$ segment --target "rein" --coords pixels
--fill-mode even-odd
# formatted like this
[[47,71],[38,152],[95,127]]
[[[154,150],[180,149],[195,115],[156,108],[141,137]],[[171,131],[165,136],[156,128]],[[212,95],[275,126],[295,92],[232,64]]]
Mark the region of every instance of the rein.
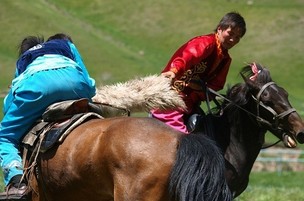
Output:
[[254,118],[258,118],[257,115],[256,115],[240,106],[235,103],[229,99],[222,95],[212,89],[207,87],[206,90],[207,88],[206,92],[207,96],[206,100],[208,107],[209,113],[211,113],[211,110],[209,105],[210,105],[209,94],[208,96],[209,92],[210,92],[219,97],[223,99],[232,104],[238,108],[242,110],[250,115],[256,117]]
[[[259,125],[264,124],[272,128],[277,131],[282,131],[282,130],[279,126],[279,120],[283,119],[285,117],[294,112],[296,112],[295,108],[291,108],[279,114],[276,113],[271,107],[267,106],[262,102],[261,102],[260,98],[262,94],[265,90],[268,87],[276,83],[272,82],[269,82],[262,86],[262,87],[255,98],[252,94],[252,97],[255,101],[257,104],[257,115],[256,115],[240,106],[235,103],[229,99],[210,88],[206,87],[206,100],[209,113],[211,112],[210,108],[210,104],[209,95],[208,95],[210,92],[232,104],[243,111],[252,116],[256,119]],[[264,108],[272,114],[273,116],[274,123],[272,123],[260,117],[260,106]],[[260,149],[265,149],[273,146],[277,144],[281,141],[283,140],[279,139],[278,141],[268,146],[263,147]]]

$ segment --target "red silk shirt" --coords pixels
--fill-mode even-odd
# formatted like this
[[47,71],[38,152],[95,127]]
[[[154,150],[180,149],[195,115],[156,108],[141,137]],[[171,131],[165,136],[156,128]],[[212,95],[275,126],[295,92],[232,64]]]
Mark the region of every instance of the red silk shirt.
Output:
[[210,88],[216,91],[221,90],[224,86],[231,62],[231,58],[228,53],[228,51],[221,48],[218,40],[216,34],[210,34],[208,35],[204,35],[193,38],[179,48],[174,54],[163,71],[162,72],[172,71],[177,75],[173,80],[172,86],[183,95],[188,106],[191,111],[193,104],[198,104],[206,99],[204,91],[200,90],[203,85],[197,83],[205,83]]

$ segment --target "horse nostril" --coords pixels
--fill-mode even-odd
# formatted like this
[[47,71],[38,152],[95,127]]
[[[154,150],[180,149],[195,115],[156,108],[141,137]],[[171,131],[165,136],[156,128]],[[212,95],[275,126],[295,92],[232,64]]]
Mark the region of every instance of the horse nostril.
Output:
[[296,136],[297,141],[302,144],[304,143],[304,131],[297,133]]

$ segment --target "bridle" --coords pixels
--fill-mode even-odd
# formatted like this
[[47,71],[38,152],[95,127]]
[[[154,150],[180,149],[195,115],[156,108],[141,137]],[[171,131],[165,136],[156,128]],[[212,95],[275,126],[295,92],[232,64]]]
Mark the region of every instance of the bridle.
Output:
[[[291,108],[279,114],[276,112],[270,107],[266,105],[260,100],[262,95],[266,88],[270,86],[276,84],[273,82],[269,82],[265,84],[264,84],[258,93],[256,97],[255,98],[252,94],[252,98],[256,101],[257,105],[257,113],[256,118],[259,123],[262,123],[267,125],[274,129],[279,128],[279,121],[294,112],[296,112],[295,108]],[[269,112],[273,115],[273,123],[270,122],[260,117],[260,106],[267,110]]]
[[[206,88],[207,104],[207,105],[211,104],[209,102],[208,93],[210,92],[217,96],[221,97],[222,98],[228,102],[234,105],[248,114],[255,118],[259,125],[261,126],[262,124],[268,126],[272,129],[273,132],[277,132],[282,135],[284,135],[284,129],[279,126],[280,120],[284,119],[287,116],[294,112],[296,112],[295,108],[291,108],[279,114],[270,107],[264,104],[261,100],[261,96],[265,90],[267,88],[270,86],[276,84],[273,82],[269,82],[265,84],[261,87],[261,88],[257,94],[257,96],[252,95],[252,97],[256,103],[257,113],[258,114],[254,114],[246,109],[233,102],[224,96],[222,95],[210,88]],[[272,114],[273,118],[273,122],[271,122],[265,119],[260,116],[260,107],[264,108],[266,110]],[[273,146],[281,141],[281,138],[280,140],[271,145],[266,147],[262,147],[262,149],[267,148]],[[210,108],[208,105],[208,109]],[[209,112],[210,113],[211,109]]]

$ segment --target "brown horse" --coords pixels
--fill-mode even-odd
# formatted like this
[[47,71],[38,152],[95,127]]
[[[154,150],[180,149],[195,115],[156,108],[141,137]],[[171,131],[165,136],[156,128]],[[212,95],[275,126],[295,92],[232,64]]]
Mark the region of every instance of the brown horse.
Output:
[[176,131],[162,123],[152,118],[120,117],[116,118],[100,119],[91,120],[78,127],[67,137],[63,143],[55,148],[39,155],[35,176],[31,177],[30,184],[33,189],[32,194],[32,200],[38,201],[81,201],[85,200],[92,201],[167,201],[171,200],[182,201],[188,201],[205,200],[209,201],[224,200],[231,200],[231,195],[224,177],[224,159],[220,151],[213,141],[204,135],[185,135]]
[[[266,132],[269,131],[280,139],[284,141],[285,145],[289,147],[296,147],[295,139],[304,144],[304,124],[297,112],[290,104],[288,100],[288,93],[282,88],[272,81],[269,71],[265,68],[258,64],[252,64],[243,68],[241,73],[246,83],[235,84],[228,92],[226,96],[225,101],[222,105],[223,111],[223,115],[208,115],[207,122],[214,126],[209,135],[213,136],[225,154],[226,164],[226,176],[230,189],[235,197],[241,194],[247,187],[249,180],[249,175],[256,159],[263,145]],[[257,73],[253,80],[248,78],[254,76],[251,69],[252,65],[257,66]],[[216,92],[212,92],[218,95]]]

